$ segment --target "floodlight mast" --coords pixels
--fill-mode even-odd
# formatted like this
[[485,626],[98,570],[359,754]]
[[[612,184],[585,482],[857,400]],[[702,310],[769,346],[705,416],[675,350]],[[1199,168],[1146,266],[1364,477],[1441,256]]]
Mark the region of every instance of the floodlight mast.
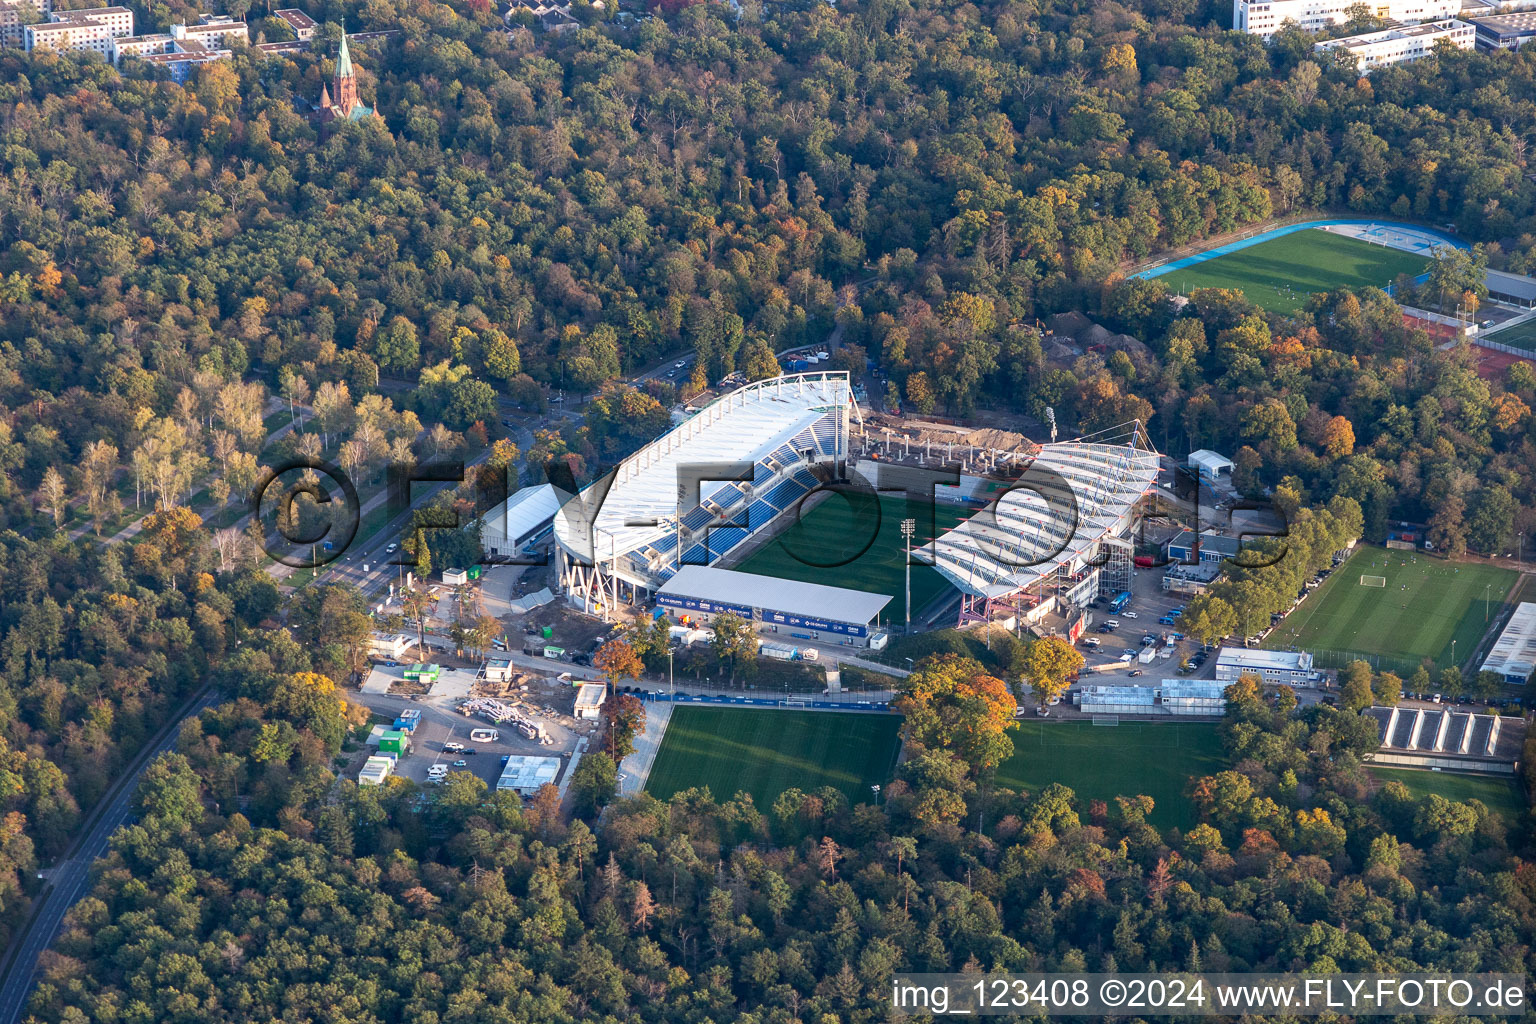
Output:
[[910,566],[911,540],[915,532],[915,519],[908,518],[902,520],[900,524],[900,532],[904,539],[906,556],[904,565],[905,577],[905,601],[904,605],[905,619],[905,632],[910,634],[911,610]]

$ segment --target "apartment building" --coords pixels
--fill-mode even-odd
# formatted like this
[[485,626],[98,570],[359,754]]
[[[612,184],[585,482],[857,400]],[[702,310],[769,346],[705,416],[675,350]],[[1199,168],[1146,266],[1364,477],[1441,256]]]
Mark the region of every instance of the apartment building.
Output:
[[[1233,0],[1233,29],[1269,38],[1289,20],[1310,33],[1349,21],[1351,9],[1361,0]],[[1377,17],[1403,23],[1414,23],[1452,19],[1459,15],[1463,0],[1372,0],[1364,5]]]
[[25,26],[23,30],[23,46],[29,52],[39,49],[49,49],[59,52],[96,52],[106,59],[111,58],[113,40],[134,35],[134,15],[130,9],[117,5],[74,11],[52,11],[48,22]]
[[51,0],[0,0],[0,47],[14,46],[21,47],[24,43],[24,27],[28,24],[46,20],[51,10]]
[[1448,20],[1345,37],[1315,43],[1315,51],[1319,54],[1335,51],[1343,51],[1355,57],[1359,72],[1366,73],[1384,66],[1418,60],[1431,55],[1442,40],[1459,49],[1470,50],[1475,47],[1477,32],[1475,27],[1457,20]]

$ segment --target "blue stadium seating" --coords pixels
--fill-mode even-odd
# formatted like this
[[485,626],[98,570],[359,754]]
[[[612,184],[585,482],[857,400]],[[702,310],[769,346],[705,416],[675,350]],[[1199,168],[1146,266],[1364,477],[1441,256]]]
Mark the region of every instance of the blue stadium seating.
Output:
[[702,506],[698,506],[685,514],[682,520],[682,525],[685,529],[694,530],[700,529],[715,518],[713,512]]
[[823,455],[832,455],[836,453],[836,430],[834,421],[829,417],[824,417],[812,425],[817,448]]
[[682,559],[682,564],[687,565],[691,564],[698,565],[707,564],[709,560],[704,546],[702,543],[693,545],[684,552]]
[[708,544],[712,559],[719,557],[744,540],[749,534],[749,530],[738,527],[716,527],[711,529],[708,534]]

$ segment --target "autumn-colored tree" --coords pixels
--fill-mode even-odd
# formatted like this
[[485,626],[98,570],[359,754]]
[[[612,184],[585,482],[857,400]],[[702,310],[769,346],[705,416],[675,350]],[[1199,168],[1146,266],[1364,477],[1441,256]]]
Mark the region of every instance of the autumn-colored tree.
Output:
[[1071,644],[1061,637],[1052,636],[1039,639],[1030,644],[1022,663],[1022,673],[1038,704],[1043,707],[1062,694],[1071,680],[1083,667],[1085,659]]
[[1004,682],[990,674],[974,659],[951,654],[931,657],[917,664],[913,672],[902,680],[894,707],[905,716],[904,728],[909,738],[926,747],[951,751],[968,765],[974,775],[992,771],[1012,753],[1013,745],[1005,732],[1018,728],[1014,716],[1018,704]]
[[644,671],[644,664],[635,650],[625,638],[621,636],[609,640],[600,646],[593,657],[592,664],[607,680],[610,697],[616,690],[621,679],[637,680]]

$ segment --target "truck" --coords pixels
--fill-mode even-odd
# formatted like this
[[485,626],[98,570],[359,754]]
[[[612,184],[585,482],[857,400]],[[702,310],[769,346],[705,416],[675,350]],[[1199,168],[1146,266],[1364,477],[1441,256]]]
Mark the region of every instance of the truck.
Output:
[[495,729],[483,728],[476,728],[471,730],[470,735],[470,739],[475,742],[496,742],[499,738],[499,731]]
[[775,642],[763,642],[758,651],[761,656],[783,661],[797,660],[800,654],[799,648],[786,644]]

